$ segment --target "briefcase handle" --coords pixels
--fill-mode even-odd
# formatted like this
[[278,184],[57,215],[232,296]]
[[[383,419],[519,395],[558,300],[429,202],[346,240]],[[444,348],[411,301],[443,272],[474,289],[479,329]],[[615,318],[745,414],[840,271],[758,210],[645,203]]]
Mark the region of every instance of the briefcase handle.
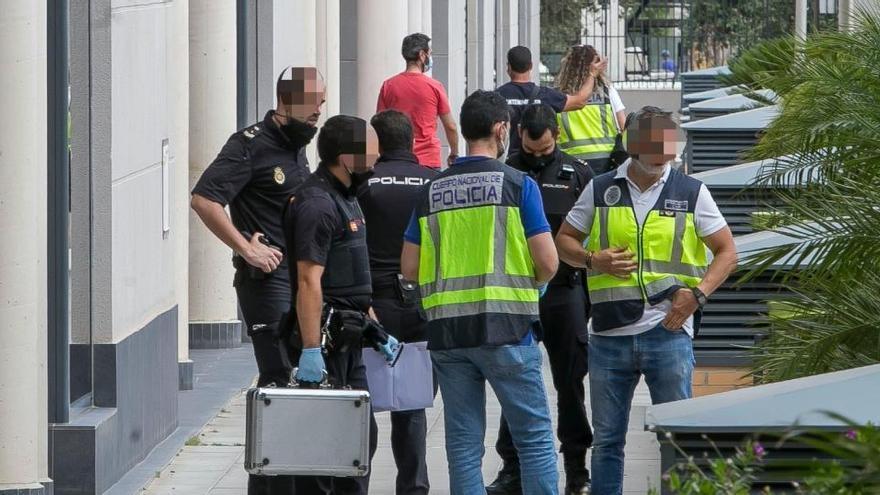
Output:
[[298,371],[298,367],[294,367],[292,371],[289,387],[292,388],[324,389],[333,388],[329,382],[329,376],[327,370],[322,370],[322,380],[320,383],[310,382],[305,382],[306,386],[296,380],[296,376]]

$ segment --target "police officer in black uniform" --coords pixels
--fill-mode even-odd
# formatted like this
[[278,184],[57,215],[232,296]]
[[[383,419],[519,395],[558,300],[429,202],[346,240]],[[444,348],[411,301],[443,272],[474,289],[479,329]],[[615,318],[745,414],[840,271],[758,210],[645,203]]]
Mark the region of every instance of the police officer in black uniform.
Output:
[[[341,115],[327,119],[318,137],[319,167],[290,198],[283,220],[285,237],[291,260],[289,267],[293,296],[289,304],[293,310],[292,331],[293,360],[297,366],[296,379],[301,386],[322,381],[326,377],[332,386],[366,390],[368,386],[361,353],[362,339],[375,341],[378,325],[369,317],[372,291],[365,220],[357,201],[356,191],[379,154],[375,135],[363,119]],[[367,494],[369,477],[341,478],[296,476],[296,495],[327,494]],[[392,357],[396,340],[389,336],[378,345],[388,358]],[[371,415],[370,456],[376,451],[376,425]],[[313,449],[323,449],[327,446],[313,445]],[[317,417],[313,420],[319,422],[325,419]]]
[[[540,316],[543,329],[542,339],[548,353],[554,386],[557,391],[558,431],[566,475],[566,494],[589,494],[589,472],[586,467],[585,456],[592,443],[592,433],[585,409],[584,379],[587,373],[587,351],[589,303],[585,289],[584,272],[560,262],[558,270],[540,302]],[[520,151],[508,158],[508,165],[527,173],[540,185],[544,208],[554,236],[568,213],[594,174],[587,164],[561,151],[556,145],[558,130],[555,112],[548,104],[528,105],[523,112],[519,128],[521,143]],[[504,463],[498,477],[487,489],[488,494],[521,494],[519,460],[503,415],[496,448]]]
[[[402,342],[422,342],[427,340],[424,315],[419,306],[417,286],[407,283],[400,275],[400,258],[403,242],[403,233],[412,214],[420,188],[438,174],[436,170],[419,165],[412,151],[413,131],[409,118],[397,110],[386,110],[375,115],[370,121],[378,137],[380,155],[372,175],[361,187],[358,193],[358,199],[368,224],[367,241],[369,249],[373,291],[373,308],[379,320],[388,332]],[[424,409],[391,412],[391,446],[397,468],[396,491],[398,495],[428,494],[429,488],[426,451],[427,420]]]
[[[309,175],[305,148],[317,131],[316,125],[324,99],[324,81],[314,67],[287,67],[279,76],[276,88],[278,103],[276,109],[268,111],[263,120],[233,134],[212,163],[208,166],[192,191],[192,207],[210,230],[234,251],[233,262],[236,269],[234,283],[247,332],[251,338],[259,371],[258,386],[285,386],[289,383],[291,368],[288,352],[279,342],[279,320],[289,307],[290,291],[281,214],[289,196]],[[292,479],[288,477],[250,476],[249,493],[292,493]],[[228,204],[232,220],[224,209]]]

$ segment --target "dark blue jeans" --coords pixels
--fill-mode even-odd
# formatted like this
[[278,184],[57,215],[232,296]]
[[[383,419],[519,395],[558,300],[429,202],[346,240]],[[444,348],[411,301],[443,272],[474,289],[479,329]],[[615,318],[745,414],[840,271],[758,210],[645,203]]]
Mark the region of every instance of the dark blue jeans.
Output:
[[669,331],[659,325],[649,331],[635,336],[613,336],[591,335],[589,345],[589,367],[590,393],[594,434],[591,468],[592,476],[592,494],[597,495],[618,495],[622,493],[624,472],[624,450],[633,394],[641,375],[644,375],[654,404],[669,402],[691,397],[692,376],[695,363],[691,338],[683,330]]

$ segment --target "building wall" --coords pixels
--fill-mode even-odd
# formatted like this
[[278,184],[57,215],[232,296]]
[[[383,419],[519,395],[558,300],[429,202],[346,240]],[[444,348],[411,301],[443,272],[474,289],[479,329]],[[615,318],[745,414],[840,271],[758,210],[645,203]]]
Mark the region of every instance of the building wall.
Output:
[[[168,44],[174,34],[169,25],[171,0],[157,3],[150,0],[113,0],[111,7],[111,32],[112,124],[111,128],[112,226],[112,335],[101,335],[98,342],[107,343],[120,341],[175,304],[175,244],[177,236],[187,232],[163,231],[163,210],[172,206],[171,191],[163,191],[163,174],[171,172],[163,170],[163,142],[168,141],[168,166],[184,166],[174,160],[178,149],[187,143],[171,142],[171,124],[174,109],[170,104],[168,82],[186,76],[169,64]],[[175,215],[186,214],[176,210]]]
[[73,267],[71,377],[74,397],[86,394],[86,403],[72,406],[69,423],[50,425],[53,489],[60,494],[101,493],[141,460],[177,427],[178,359],[186,359],[186,300],[188,175],[187,171],[189,78],[186,64],[188,32],[188,6],[186,0],[96,0],[71,4],[71,84],[72,134],[71,186]]

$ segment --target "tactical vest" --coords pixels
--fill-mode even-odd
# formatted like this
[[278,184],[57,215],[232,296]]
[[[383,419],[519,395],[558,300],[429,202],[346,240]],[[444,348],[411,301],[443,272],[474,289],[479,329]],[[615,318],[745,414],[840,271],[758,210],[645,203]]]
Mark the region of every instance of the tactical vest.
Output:
[[578,110],[557,113],[557,118],[560,130],[557,142],[560,148],[565,152],[581,160],[590,160],[604,158],[608,158],[614,147],[616,135],[618,134],[616,119],[606,88],[605,96],[594,95],[586,105]]
[[495,160],[488,159],[457,164],[435,178],[426,189],[416,210],[421,236],[420,259],[418,280],[422,297],[422,304],[428,319],[429,348],[437,350],[488,345],[506,345],[520,342],[538,319],[538,293],[534,269],[521,218],[520,207],[524,174]]
[[702,279],[708,264],[706,247],[698,235],[694,218],[694,211],[701,186],[701,182],[672,169],[657,201],[648,214],[643,225],[639,227],[625,177],[615,178],[616,170],[607,173],[593,179],[595,211],[587,249],[594,252],[613,247],[624,247],[635,254],[639,268],[625,279],[588,269],[587,285],[592,306],[592,331],[600,332],[636,323],[643,315],[645,304],[655,305],[670,297],[677,290],[684,287],[696,287]]
[[340,237],[334,237],[330,248],[322,277],[322,291],[325,296],[338,297],[346,297],[372,294],[372,287],[369,263],[369,254],[366,239],[366,227],[363,214],[355,197],[349,199],[334,191],[331,196],[337,208],[341,221],[342,232]]

